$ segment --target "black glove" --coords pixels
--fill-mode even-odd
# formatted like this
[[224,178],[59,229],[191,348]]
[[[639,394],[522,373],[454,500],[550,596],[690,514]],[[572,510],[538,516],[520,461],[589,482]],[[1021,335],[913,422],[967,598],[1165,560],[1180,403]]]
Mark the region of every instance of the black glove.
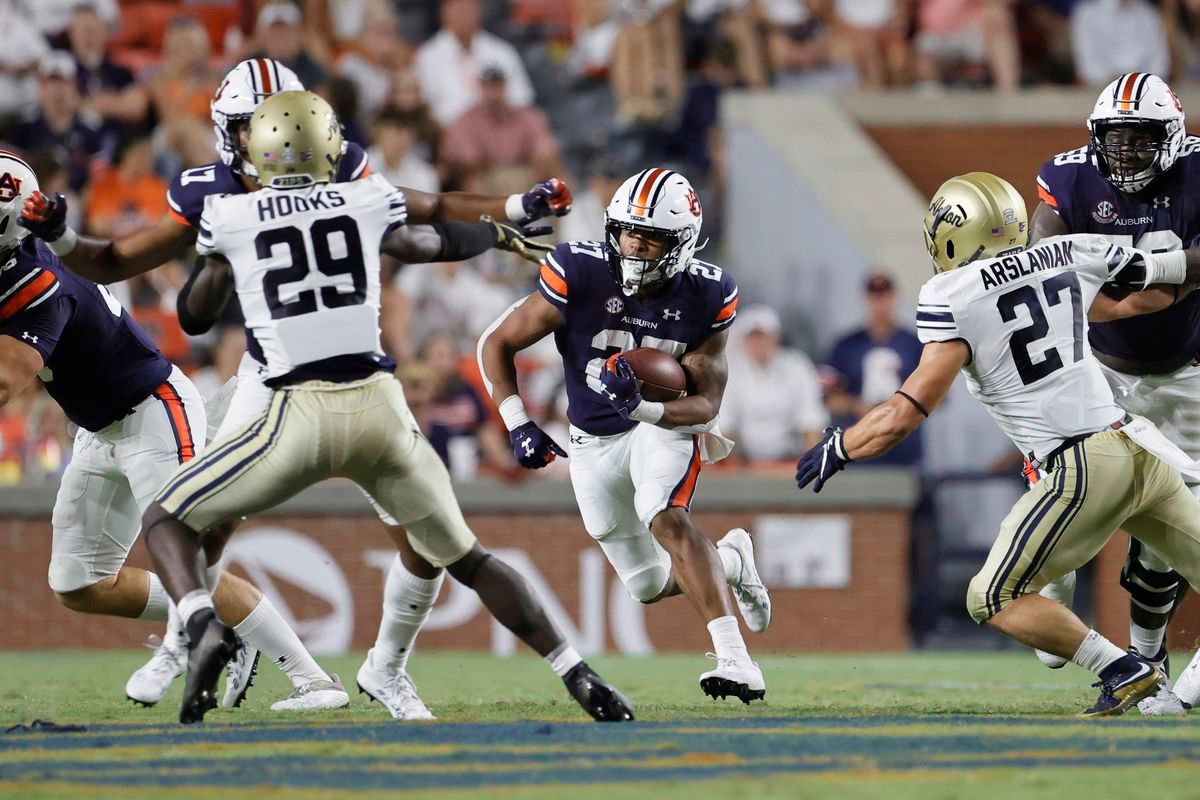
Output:
[[814,493],[819,493],[827,481],[847,463],[851,461],[846,452],[841,428],[825,427],[823,440],[806,452],[800,459],[797,465],[796,476],[797,486],[802,489],[815,480]]
[[55,242],[65,234],[67,226],[67,199],[62,193],[56,193],[52,200],[38,190],[27,198],[17,222],[21,226],[26,228],[39,238],[48,243]]
[[531,237],[543,236],[551,233],[553,229],[548,226],[540,226],[532,228],[512,223],[499,222],[484,214],[479,219],[492,227],[495,237],[494,248],[514,253],[523,258],[534,263],[540,263],[546,254],[554,250],[555,244],[533,241]]
[[521,466],[530,469],[539,469],[554,461],[557,456],[567,457],[567,453],[548,435],[531,420],[510,431],[510,438],[516,459]]

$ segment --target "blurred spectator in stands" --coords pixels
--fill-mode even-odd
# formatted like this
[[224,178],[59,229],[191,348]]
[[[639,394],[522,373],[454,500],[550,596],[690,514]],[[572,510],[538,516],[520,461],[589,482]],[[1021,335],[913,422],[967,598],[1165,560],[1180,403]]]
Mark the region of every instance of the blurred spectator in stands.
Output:
[[440,191],[440,181],[436,169],[419,154],[414,149],[422,119],[419,115],[389,107],[384,109],[376,119],[372,130],[373,146],[367,151],[372,172],[382,175],[392,184],[427,192],[436,193]]
[[276,60],[293,70],[305,88],[315,88],[325,79],[326,71],[319,61],[310,54],[304,45],[302,24],[303,16],[300,8],[286,0],[279,0],[260,7],[256,23],[256,37],[259,49],[252,57],[266,57]]
[[832,46],[834,42],[830,27],[832,12],[830,0],[764,0],[763,14],[767,29],[768,57],[776,86],[783,88],[830,91],[851,88],[857,83],[857,76],[852,66],[832,59]]
[[113,239],[123,238],[159,220],[167,211],[165,199],[167,183],[154,172],[154,154],[149,134],[136,130],[123,133],[118,139],[113,158],[115,164],[98,171],[93,180],[86,213],[88,232],[93,235]]
[[31,115],[14,129],[10,142],[21,151],[49,148],[67,165],[68,184],[73,191],[80,192],[87,184],[93,169],[104,162],[109,148],[98,119],[84,110],[76,82],[76,66],[73,57],[65,51],[52,51],[42,58],[38,70],[38,106],[29,110]]
[[765,305],[753,305],[739,312],[740,341],[729,355],[728,379],[720,415],[720,426],[723,433],[738,442],[734,452],[749,461],[793,459],[820,440],[829,417],[822,402],[820,380],[811,359],[801,351],[781,346],[781,322],[775,310]]
[[1168,75],[1170,54],[1166,37],[1159,11],[1146,0],[1080,0],[1071,13],[1071,27],[1077,80],[1085,84],[1102,87],[1123,73],[1137,71],[1150,72],[1163,76]]
[[834,0],[835,31],[858,75],[860,86],[865,89],[877,89],[908,83],[909,51],[907,40],[907,3],[902,0]]
[[400,36],[398,22],[393,11],[385,7],[372,11],[367,27],[355,43],[337,62],[336,71],[354,82],[358,92],[360,112],[367,117],[374,116],[386,103],[395,71],[407,60],[409,53],[408,46]]
[[769,85],[769,72],[766,56],[766,45],[758,5],[754,0],[687,0],[685,8],[685,32],[687,39],[685,58],[689,64],[698,59],[714,40],[724,39],[732,43],[736,60],[732,65],[737,75],[736,82],[748,88],[759,89]]
[[25,412],[28,401],[26,397],[20,396],[0,409],[0,484],[9,486],[19,484],[23,477],[27,441],[26,437],[27,423]]
[[683,57],[682,4],[679,0],[626,0],[621,3],[618,20],[620,25],[614,44],[610,71],[612,91],[617,103],[617,112],[625,122],[657,126],[673,118],[681,107],[685,92],[685,78]]
[[586,168],[585,181],[572,184],[574,200],[571,213],[559,219],[557,227],[558,237],[561,241],[604,241],[604,217],[607,207],[622,182],[637,170],[626,167],[620,159],[607,155],[597,155],[590,160]]
[[442,27],[417,53],[415,65],[422,92],[438,124],[447,125],[478,103],[480,96],[480,73],[484,65],[497,65],[507,77],[508,105],[518,108],[530,105],[534,100],[533,90],[517,51],[511,44],[481,29],[482,12],[480,0],[442,0],[440,11]]
[[422,331],[438,330],[456,337],[461,348],[473,348],[480,333],[516,299],[527,292],[527,286],[519,290],[503,282],[493,267],[483,268],[493,256],[487,254],[467,262],[446,262],[405,266],[396,277],[398,307],[396,319],[390,320],[385,333],[392,344],[392,353],[401,361],[411,357]]
[[131,72],[108,57],[106,44],[109,32],[105,23],[100,17],[94,5],[84,4],[75,9],[67,30],[67,36],[76,64],[76,78],[79,91],[84,100],[84,107],[100,117],[113,129],[126,125],[141,126],[146,120],[149,99],[143,87],[136,83]]
[[917,11],[916,63],[917,79],[927,86],[939,85],[957,80],[980,81],[987,75],[997,90],[1006,92],[1017,91],[1020,80],[1020,56],[1013,0],[919,0]]
[[121,10],[116,0],[39,0],[28,5],[35,23],[46,38],[57,44],[61,39],[61,35],[68,30],[74,10],[83,5],[91,5],[110,32],[114,31],[119,27],[121,20]]
[[37,99],[36,73],[38,64],[50,50],[32,16],[33,0],[0,0],[0,30],[4,31],[4,47],[0,48],[0,136],[4,135],[21,114],[34,105]]
[[1070,13],[1077,0],[1027,0],[1020,8],[1019,29],[1023,70],[1034,83],[1073,83],[1075,79],[1070,24]]
[[236,375],[242,358],[246,351],[246,334],[242,325],[225,323],[218,326],[214,332],[214,339],[206,351],[203,366],[190,376],[194,385],[206,402],[212,399],[231,377]]
[[210,42],[206,28],[193,17],[177,17],[168,24],[164,38],[161,63],[150,84],[151,94],[158,117],[168,128],[177,121],[188,117],[208,123],[211,99],[224,74],[212,68]]
[[486,406],[478,391],[463,378],[460,365],[464,355],[460,350],[455,335],[433,334],[423,342],[420,351],[420,360],[429,369],[430,391],[423,433],[448,467],[453,478],[461,480],[474,478],[482,461],[506,472],[511,466],[512,460],[508,441],[491,419]]
[[440,130],[422,93],[415,69],[410,66],[399,68],[393,75],[388,101],[386,107],[411,115],[417,137],[415,148],[420,155],[431,164],[437,164],[437,149],[439,145]]
[[480,102],[457,119],[446,130],[441,153],[448,174],[457,186],[468,191],[492,193],[510,191],[534,181],[542,180],[562,173],[558,145],[544,112],[532,106],[514,107],[509,103],[506,76],[500,66],[488,65],[481,70],[480,83],[481,91]]
[[334,56],[354,47],[362,36],[366,35],[373,20],[384,14],[394,13],[395,7],[387,0],[308,0],[305,4],[309,25],[320,30],[321,34],[328,40]]
[[365,147],[368,141],[366,129],[360,120],[360,105],[357,85],[348,77],[333,73],[316,91],[329,102],[342,125],[345,139]]
[[32,394],[26,416],[23,480],[28,483],[46,482],[51,483],[57,482],[70,459],[72,440],[68,427],[68,421],[60,406],[39,386]]
[[[837,340],[824,367],[825,401],[835,424],[845,427],[853,424],[869,410],[892,396],[918,364],[922,347],[916,335],[900,327],[896,315],[896,291],[891,276],[878,271],[869,277],[865,285],[866,326]],[[918,465],[922,455],[922,438],[914,434],[873,464]]]
[[1170,46],[1172,66],[1171,73],[1175,81],[1195,81],[1200,79],[1200,0],[1162,0],[1163,23]]

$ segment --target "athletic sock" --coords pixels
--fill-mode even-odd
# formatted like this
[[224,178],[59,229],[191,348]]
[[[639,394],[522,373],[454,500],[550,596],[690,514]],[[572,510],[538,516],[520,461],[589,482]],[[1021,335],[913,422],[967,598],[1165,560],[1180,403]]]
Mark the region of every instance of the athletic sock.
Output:
[[189,639],[202,633],[208,621],[215,613],[211,595],[204,589],[196,589],[189,593],[179,600],[177,604],[179,616],[184,622]]
[[149,582],[147,602],[145,607],[138,617],[139,619],[157,621],[165,620],[169,618],[170,611],[173,607],[170,598],[157,575],[149,572]]
[[299,638],[283,619],[265,594],[246,618],[234,627],[234,631],[249,644],[275,663],[288,677],[294,687],[317,680],[330,680],[329,675],[316,663]]
[[727,583],[733,585],[739,581],[743,565],[740,553],[734,547],[717,547],[717,551],[720,558]]
[[564,677],[583,660],[579,653],[572,647],[567,644],[563,643],[544,658],[560,678]]
[[1155,628],[1145,628],[1131,621],[1130,626],[1130,638],[1131,644],[1143,657],[1152,658],[1158,654],[1162,646],[1166,632],[1166,626]]
[[749,661],[748,651],[745,645],[739,629],[737,618],[733,616],[723,616],[709,622],[707,626],[713,641],[714,651],[719,659],[730,659],[741,662]]
[[405,568],[398,555],[388,572],[383,593],[383,612],[372,658],[374,666],[391,671],[405,669],[415,640],[422,626],[425,622],[441,590],[444,579],[444,571],[432,579],[425,579],[415,576]]
[[1174,693],[1185,703],[1194,706],[1200,703],[1200,652],[1197,652],[1185,669],[1181,672],[1173,688]]
[[1070,660],[1092,673],[1099,675],[1114,663],[1128,655],[1128,653],[1112,643],[1092,628],[1088,633]]
[[185,627],[180,617],[175,603],[168,598],[169,604],[166,629],[162,638],[162,646],[175,650],[187,649],[188,639]]

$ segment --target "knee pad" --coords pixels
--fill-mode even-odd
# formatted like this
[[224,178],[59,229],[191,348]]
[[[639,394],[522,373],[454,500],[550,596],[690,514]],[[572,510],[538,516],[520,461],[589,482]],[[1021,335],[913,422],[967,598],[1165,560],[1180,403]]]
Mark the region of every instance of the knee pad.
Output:
[[63,594],[83,589],[94,584],[107,576],[94,576],[86,563],[79,559],[65,555],[54,555],[51,559],[48,571],[48,585],[56,593]]
[[635,571],[619,575],[633,599],[641,603],[648,603],[659,597],[665,589],[670,578],[671,573],[669,561],[665,564],[658,562],[650,563]]

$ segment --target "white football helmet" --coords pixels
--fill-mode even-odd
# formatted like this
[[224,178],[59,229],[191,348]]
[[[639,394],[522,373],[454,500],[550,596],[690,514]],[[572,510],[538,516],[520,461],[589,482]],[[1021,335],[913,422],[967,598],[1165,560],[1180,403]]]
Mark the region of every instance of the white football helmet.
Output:
[[[628,179],[618,188],[606,210],[605,223],[606,240],[605,245],[609,262],[624,294],[630,296],[642,288],[668,279],[686,268],[696,252],[702,221],[702,209],[698,196],[689,181],[678,173],[662,168],[647,169]],[[654,260],[622,255],[619,236],[622,230],[643,231],[665,239],[663,254]]]
[[30,166],[23,159],[8,151],[0,150],[0,254],[6,254],[15,248],[31,231],[17,224],[26,199],[39,189],[37,178]]
[[257,178],[254,167],[246,161],[239,143],[237,124],[248,122],[252,114],[266,98],[283,91],[305,91],[304,87],[292,70],[277,61],[266,58],[256,58],[242,61],[229,71],[218,88],[210,104],[211,115],[217,139],[217,149],[222,161],[236,172]]
[[[1123,75],[1107,86],[1101,93],[1087,122],[1096,166],[1102,175],[1117,188],[1128,193],[1140,192],[1153,180],[1171,168],[1177,159],[1185,138],[1184,113],[1179,99],[1165,81],[1153,74],[1133,72]],[[1113,129],[1134,128],[1150,134],[1154,142],[1149,149],[1153,151],[1153,157],[1145,167],[1134,173],[1121,169],[1119,159],[1121,148],[1106,145],[1105,134]]]

